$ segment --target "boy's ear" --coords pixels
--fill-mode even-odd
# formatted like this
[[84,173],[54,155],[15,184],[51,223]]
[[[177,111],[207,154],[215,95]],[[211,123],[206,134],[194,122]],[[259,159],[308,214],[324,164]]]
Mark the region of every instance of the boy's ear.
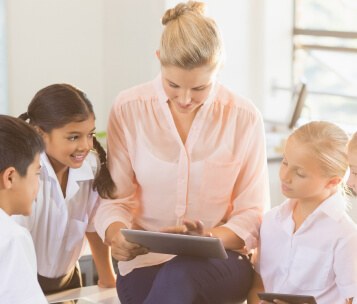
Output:
[[156,50],[156,56],[160,61],[160,51],[158,50]]
[[0,176],[1,177],[0,184],[1,182],[1,187],[5,189],[10,189],[13,185],[14,180],[16,172],[16,170],[14,167],[10,167],[6,169],[5,169]]
[[332,177],[329,181],[326,186],[328,188],[332,188],[337,186],[341,181],[342,180],[341,177],[335,176],[336,177]]

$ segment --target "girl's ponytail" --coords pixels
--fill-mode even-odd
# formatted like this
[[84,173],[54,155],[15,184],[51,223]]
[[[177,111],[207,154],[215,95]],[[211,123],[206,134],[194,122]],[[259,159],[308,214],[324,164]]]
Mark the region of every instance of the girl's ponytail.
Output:
[[93,138],[93,144],[94,148],[98,154],[100,162],[100,166],[99,171],[96,176],[94,181],[93,188],[95,190],[99,193],[100,197],[105,198],[114,198],[114,194],[116,189],[114,182],[111,177],[110,173],[107,167],[107,162],[106,153],[105,151],[99,142],[94,136]]
[[26,112],[17,117],[20,119],[24,121],[27,121],[29,118],[28,112]]

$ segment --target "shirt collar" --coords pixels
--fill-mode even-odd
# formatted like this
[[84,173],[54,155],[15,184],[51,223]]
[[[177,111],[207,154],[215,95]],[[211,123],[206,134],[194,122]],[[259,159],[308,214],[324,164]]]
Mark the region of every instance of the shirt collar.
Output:
[[[329,217],[336,221],[338,221],[344,214],[346,210],[347,204],[346,200],[343,197],[341,193],[337,191],[337,192],[328,198],[318,206],[311,215],[325,213]],[[295,206],[296,200],[292,199],[287,199],[283,204],[277,213],[277,218],[282,221],[292,214],[292,212]]]
[[[88,159],[85,159],[81,167],[77,168],[69,168],[69,178],[73,181],[82,181],[94,179],[94,174],[92,168],[87,160]],[[45,168],[48,173],[49,176],[54,179],[58,179],[49,160],[47,155],[43,152],[41,155],[41,165]]]
[[0,217],[1,219],[10,218],[9,214],[7,214],[1,207],[0,210]]
[[293,234],[294,229],[295,225],[293,220],[292,217],[292,213],[296,203],[296,201],[292,199],[288,199],[284,201],[276,214],[277,222],[278,220],[281,224],[282,229],[288,234]]
[[336,221],[337,221],[345,214],[347,206],[347,202],[339,191],[338,191],[333,195],[331,196],[322,203],[315,211],[319,210],[319,211],[324,213],[331,218]]

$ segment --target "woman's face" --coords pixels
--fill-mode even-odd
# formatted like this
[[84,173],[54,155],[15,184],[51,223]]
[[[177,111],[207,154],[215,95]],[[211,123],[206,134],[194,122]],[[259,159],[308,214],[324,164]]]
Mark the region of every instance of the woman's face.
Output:
[[163,85],[165,92],[168,97],[170,105],[174,110],[182,114],[195,112],[205,102],[211,91],[216,80],[217,70],[209,66],[198,67],[190,70],[183,69],[172,65],[170,66],[162,66],[161,68]]

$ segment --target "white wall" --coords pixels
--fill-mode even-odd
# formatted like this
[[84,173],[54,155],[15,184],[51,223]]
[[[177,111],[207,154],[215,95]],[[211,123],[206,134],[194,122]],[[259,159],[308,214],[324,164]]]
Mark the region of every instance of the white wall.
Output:
[[[103,18],[101,2],[92,0],[82,1],[78,0],[58,1],[34,0],[29,1],[15,0],[6,1],[7,9],[8,79],[9,113],[15,116],[26,111],[27,105],[37,90],[47,85],[58,82],[67,82],[75,85],[83,89],[93,101],[101,101],[103,94],[103,88],[102,79],[103,75],[102,60],[103,56],[102,29]],[[100,108],[96,107],[97,115],[101,117]]]
[[[84,90],[93,102],[97,118],[97,130],[106,129],[106,121],[109,110],[114,98],[120,90],[154,77],[160,69],[155,54],[162,29],[160,19],[166,8],[171,7],[179,1],[169,0],[107,0],[103,1],[95,0],[5,0],[7,16],[6,23],[7,27],[8,81],[9,114],[17,115],[25,111],[28,104],[37,90],[51,83],[62,82],[72,83]],[[285,9],[291,1],[281,0],[206,0],[208,13],[215,18],[221,29],[226,48],[227,60],[220,79],[234,91],[253,100],[260,109],[265,111],[265,102],[269,99],[271,78],[280,75],[288,75],[290,67],[289,33],[282,21],[288,18],[290,11]],[[272,17],[272,12],[281,12],[281,18]],[[283,31],[282,35],[273,31]]]
[[102,98],[105,102],[105,106],[101,109],[104,113],[103,121],[105,121],[113,101],[115,97],[121,90],[152,79],[159,73],[159,65],[155,53],[158,47],[161,31],[161,24],[160,19],[164,10],[164,0],[152,0],[148,1],[136,0],[106,0],[102,1],[103,9],[103,43],[104,47],[102,72],[102,78],[104,90]]

